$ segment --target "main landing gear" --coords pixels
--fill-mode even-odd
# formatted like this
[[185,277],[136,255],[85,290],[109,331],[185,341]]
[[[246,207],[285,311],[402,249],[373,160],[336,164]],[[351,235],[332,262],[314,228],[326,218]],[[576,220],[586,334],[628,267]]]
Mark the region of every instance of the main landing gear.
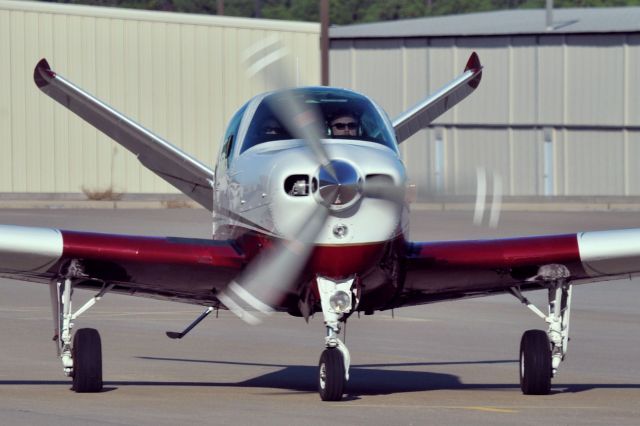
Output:
[[325,340],[326,349],[322,352],[319,363],[318,376],[318,390],[322,401],[338,401],[342,399],[349,376],[350,356],[348,349],[338,337],[340,330],[340,322],[344,322],[349,314],[356,308],[358,303],[357,290],[354,278],[340,281],[335,281],[321,277],[316,278],[321,299],[321,303],[327,334]]
[[105,293],[109,291],[114,286],[105,284],[97,295],[92,298],[73,314],[72,309],[73,281],[80,279],[85,279],[81,264],[74,259],[69,265],[63,279],[52,281],[50,285],[55,331],[54,339],[58,355],[61,359],[65,375],[73,378],[73,391],[80,393],[100,392],[103,386],[102,375],[102,359],[101,340],[97,330],[90,328],[83,328],[76,331],[72,341],[72,335],[73,321],[99,301]]
[[563,265],[554,265],[540,267],[537,278],[543,281],[548,290],[548,316],[534,305],[516,288],[510,290],[513,295],[549,325],[547,332],[540,330],[528,330],[523,334],[520,345],[519,366],[521,391],[527,395],[542,395],[549,394],[551,387],[551,380],[557,373],[560,363],[565,359],[569,338],[569,326],[572,286],[566,282],[570,271]]

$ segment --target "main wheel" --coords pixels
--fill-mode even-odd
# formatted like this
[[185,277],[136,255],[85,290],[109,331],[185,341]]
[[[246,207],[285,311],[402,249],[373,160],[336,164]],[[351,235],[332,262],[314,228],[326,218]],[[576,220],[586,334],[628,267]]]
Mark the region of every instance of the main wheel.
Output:
[[319,365],[319,383],[318,388],[320,396],[323,401],[338,401],[342,399],[345,386],[345,371],[343,355],[337,348],[329,348],[324,350],[320,358]]
[[522,337],[520,347],[520,383],[523,394],[530,395],[545,395],[550,392],[552,371],[550,343],[546,332],[539,330],[527,330]]
[[80,393],[88,393],[101,391],[103,386],[102,373],[101,340],[97,330],[90,328],[78,329],[74,336],[72,349],[73,361],[73,391]]

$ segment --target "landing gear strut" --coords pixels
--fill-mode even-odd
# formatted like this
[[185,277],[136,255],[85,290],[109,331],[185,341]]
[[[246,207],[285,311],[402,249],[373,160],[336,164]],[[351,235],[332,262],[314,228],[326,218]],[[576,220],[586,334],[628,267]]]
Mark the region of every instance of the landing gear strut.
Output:
[[567,268],[563,265],[553,265],[540,267],[537,278],[543,281],[548,291],[548,316],[534,305],[515,287],[510,290],[513,295],[548,324],[547,332],[540,330],[527,330],[522,337],[520,347],[520,383],[523,394],[532,395],[540,395],[549,394],[551,387],[551,379],[556,375],[561,362],[565,359],[569,338],[569,326],[572,286],[566,281],[570,274]]
[[320,396],[323,401],[338,401],[342,399],[349,376],[350,356],[348,349],[338,337],[340,330],[340,322],[345,321],[348,314],[356,308],[358,303],[357,290],[354,278],[340,281],[335,281],[321,277],[316,278],[321,299],[321,303],[327,334],[325,340],[326,349],[322,353],[319,363],[318,378],[318,388]]
[[78,329],[72,339],[73,321],[99,301],[105,293],[109,291],[114,286],[104,284],[99,293],[88,301],[74,313],[72,307],[73,284],[75,280],[87,278],[79,261],[73,260],[69,265],[63,279],[51,281],[51,297],[55,330],[54,340],[56,344],[57,353],[61,360],[65,375],[73,378],[73,390],[80,393],[101,391],[103,386],[102,373],[101,339],[97,330],[90,328]]

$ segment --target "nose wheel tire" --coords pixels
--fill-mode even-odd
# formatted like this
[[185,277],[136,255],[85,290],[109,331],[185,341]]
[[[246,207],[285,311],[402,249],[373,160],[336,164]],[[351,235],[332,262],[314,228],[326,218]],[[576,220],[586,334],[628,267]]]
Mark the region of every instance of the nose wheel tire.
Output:
[[545,395],[550,393],[552,372],[550,343],[546,332],[539,330],[527,330],[522,337],[520,347],[520,383],[523,394],[528,395]]
[[324,350],[320,358],[319,365],[319,381],[318,388],[320,396],[323,401],[337,401],[341,400],[344,392],[346,379],[343,355],[337,348],[329,348]]
[[97,330],[90,328],[84,328],[76,331],[74,336],[72,349],[73,355],[73,390],[78,393],[91,393],[100,392],[103,386],[102,373],[101,339]]

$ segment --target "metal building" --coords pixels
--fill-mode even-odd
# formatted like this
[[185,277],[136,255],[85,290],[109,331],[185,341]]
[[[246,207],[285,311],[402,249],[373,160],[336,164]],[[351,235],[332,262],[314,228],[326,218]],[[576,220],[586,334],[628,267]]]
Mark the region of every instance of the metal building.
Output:
[[640,196],[640,7],[594,9],[555,9],[551,27],[547,29],[544,10],[513,10],[348,26],[331,28],[330,78],[332,85],[347,87],[369,94],[387,110],[392,118],[460,73],[470,52],[477,51],[485,67],[480,88],[459,105],[402,145],[405,160],[422,196],[438,193],[469,194],[474,193],[477,166],[484,167],[490,177],[501,179],[505,196]]
[[140,166],[134,156],[40,92],[33,82],[33,70],[39,58],[46,57],[54,70],[159,135],[193,155],[206,164],[212,165],[228,119],[249,97],[265,90],[265,81],[247,76],[242,54],[257,42],[272,37],[279,38],[293,60],[292,75],[297,75],[300,84],[318,84],[320,79],[319,24],[157,12],[36,2],[0,0],[0,193],[80,193],[82,186],[94,192],[111,188],[117,192],[132,193],[174,193],[175,189]]

